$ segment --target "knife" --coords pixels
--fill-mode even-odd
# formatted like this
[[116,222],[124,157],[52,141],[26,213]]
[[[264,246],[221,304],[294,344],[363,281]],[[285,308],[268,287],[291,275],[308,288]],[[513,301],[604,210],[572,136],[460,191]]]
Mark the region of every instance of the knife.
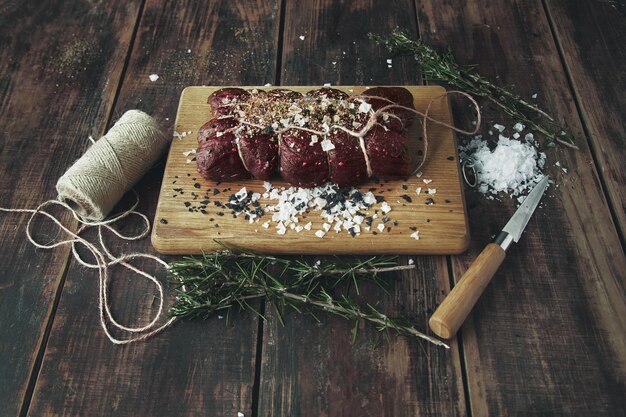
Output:
[[529,220],[539,203],[548,185],[549,177],[545,175],[529,194],[502,230],[492,242],[488,244],[478,257],[471,265],[431,317],[429,321],[429,325],[432,331],[441,338],[448,339],[455,335],[504,259],[507,251],[513,242],[517,243]]

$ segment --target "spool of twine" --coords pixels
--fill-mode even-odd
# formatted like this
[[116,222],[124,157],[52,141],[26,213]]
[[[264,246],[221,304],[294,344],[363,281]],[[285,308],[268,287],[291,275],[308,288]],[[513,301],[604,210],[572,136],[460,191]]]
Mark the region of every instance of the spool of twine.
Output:
[[102,221],[121,198],[155,163],[166,149],[168,141],[153,118],[146,113],[136,110],[129,110],[117,121],[107,134],[93,144],[82,157],[75,162],[59,179],[56,186],[59,201],[66,203],[82,218],[92,221]]

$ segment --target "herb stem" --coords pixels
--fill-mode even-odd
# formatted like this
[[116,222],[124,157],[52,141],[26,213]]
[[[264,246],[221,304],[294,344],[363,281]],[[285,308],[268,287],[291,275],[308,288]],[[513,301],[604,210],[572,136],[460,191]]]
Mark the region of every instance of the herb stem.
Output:
[[177,297],[171,311],[173,315],[187,318],[200,317],[206,318],[218,311],[228,310],[234,307],[251,310],[260,315],[248,302],[262,298],[276,307],[281,323],[282,319],[279,307],[288,307],[300,313],[300,307],[305,305],[355,321],[364,320],[375,325],[378,331],[392,330],[402,335],[419,338],[447,348],[446,344],[415,329],[409,320],[401,318],[391,319],[371,305],[363,308],[344,294],[338,297],[330,295],[329,289],[337,290],[339,284],[347,284],[348,288],[354,286],[358,294],[358,282],[370,282],[384,289],[387,283],[379,274],[414,269],[416,265],[397,265],[393,256],[373,256],[368,258],[345,261],[335,257],[325,262],[308,263],[304,258],[280,258],[239,251],[225,250],[197,258],[189,257],[169,264],[169,272],[176,287]]
[[399,324],[390,319],[382,319],[377,317],[373,317],[360,310],[351,309],[343,306],[338,303],[331,301],[323,301],[317,300],[301,295],[288,292],[283,292],[284,297],[294,300],[300,303],[316,306],[327,312],[332,312],[347,318],[362,319],[366,320],[384,327],[393,329],[400,333],[413,336],[424,339],[436,345],[450,349],[449,345],[439,340],[429,336],[419,331],[412,327]]
[[[369,37],[375,42],[384,46],[392,53],[399,54],[412,54],[419,64],[422,72],[426,79],[433,81],[441,81],[459,89],[487,99],[502,109],[505,113],[516,121],[521,122],[531,129],[542,134],[548,141],[548,146],[558,143],[574,149],[579,149],[575,143],[572,134],[555,122],[554,118],[533,104],[529,103],[517,94],[493,83],[486,78],[477,73],[470,67],[462,67],[456,63],[450,50],[442,55],[419,39],[413,38],[409,33],[396,28],[388,37],[370,33]],[[539,118],[546,119],[541,122],[535,120]]]

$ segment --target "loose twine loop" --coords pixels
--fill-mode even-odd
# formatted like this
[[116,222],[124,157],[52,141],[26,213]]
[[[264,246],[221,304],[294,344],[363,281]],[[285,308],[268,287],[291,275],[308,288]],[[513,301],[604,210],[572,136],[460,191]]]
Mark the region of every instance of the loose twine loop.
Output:
[[[72,206],[64,202],[56,200],[50,200],[41,204],[35,209],[14,209],[0,208],[2,212],[31,213],[26,226],[26,234],[29,242],[39,249],[51,249],[66,245],[71,245],[72,253],[77,262],[87,268],[98,269],[99,281],[99,291],[98,304],[100,324],[109,340],[115,344],[122,345],[146,339],[160,332],[175,322],[175,316],[159,325],[159,321],[165,313],[164,308],[164,293],[162,284],[156,277],[132,265],[129,261],[141,258],[150,259],[155,261],[167,270],[169,265],[161,259],[153,255],[144,253],[133,253],[116,256],[111,253],[104,241],[103,230],[108,230],[118,237],[126,241],[135,241],[146,237],[150,230],[150,221],[145,215],[135,210],[139,202],[138,194],[133,191],[135,198],[134,204],[128,209],[104,221],[85,221]],[[109,297],[110,277],[109,269],[116,265],[120,265],[144,277],[154,284],[158,293],[159,302],[157,311],[149,323],[143,326],[131,327],[122,324],[113,316]],[[38,216],[43,216],[53,221],[69,238],[50,243],[42,243],[37,241],[33,234],[33,221]],[[144,227],[136,235],[124,235],[110,225],[133,215],[139,217],[143,222]],[[57,217],[45,209],[51,206],[59,206],[69,211],[81,225],[75,233],[64,225]],[[99,247],[81,236],[86,230],[97,227]],[[139,336],[119,339],[110,332],[109,326],[119,330],[134,333],[141,333]],[[96,263],[91,263],[83,259],[76,248],[79,244],[84,246],[94,257]]]
[[[0,208],[3,212],[31,213],[26,229],[27,238],[34,246],[44,249],[51,249],[65,245],[71,245],[73,255],[77,262],[85,267],[99,270],[99,292],[98,303],[100,324],[109,340],[115,344],[121,345],[144,340],[170,326],[176,318],[162,319],[165,314],[163,286],[156,277],[130,264],[132,260],[141,258],[154,260],[167,270],[169,264],[154,255],[143,253],[132,253],[119,256],[113,255],[104,242],[103,231],[107,230],[123,240],[132,241],[144,238],[150,232],[150,222],[147,217],[135,210],[140,199],[134,190],[135,203],[128,209],[105,220],[107,215],[122,197],[160,158],[169,142],[160,130],[155,120],[145,113],[131,109],[119,119],[106,135],[94,143],[80,159],[75,162],[57,182],[58,199],[44,202],[35,209],[20,209]],[[110,267],[120,265],[149,280],[156,288],[159,298],[158,309],[147,325],[132,327],[121,324],[112,314],[109,295],[110,279]],[[51,220],[69,237],[52,243],[39,243],[33,235],[33,221],[39,215]],[[113,228],[113,224],[130,216],[137,216],[142,219],[144,228],[136,235],[125,235]],[[53,206],[59,206],[69,211],[80,225],[75,233],[64,225],[57,217],[45,209]],[[80,235],[94,226],[98,232],[98,244],[94,244]],[[94,263],[83,260],[77,249],[78,244],[87,249],[95,259]],[[119,339],[111,333],[110,328],[139,335]]]
[[[139,203],[139,197],[133,190],[135,201],[132,207],[105,220],[107,215],[121,198],[148,170],[160,158],[169,143],[152,117],[136,109],[125,113],[106,135],[94,143],[83,156],[70,167],[57,183],[58,199],[46,201],[34,209],[0,208],[1,212],[30,213],[26,228],[27,239],[37,248],[50,249],[71,244],[72,253],[77,262],[85,267],[98,270],[99,289],[98,304],[100,325],[111,342],[117,345],[123,345],[144,340],[171,326],[177,318],[162,319],[166,314],[164,307],[165,298],[163,286],[156,277],[132,265],[130,261],[141,258],[153,260],[168,270],[168,264],[156,256],[145,253],[133,253],[116,256],[107,248],[102,231],[107,230],[123,240],[135,241],[146,237],[150,230],[150,221],[145,215],[135,210]],[[424,143],[423,158],[416,171],[425,163],[428,146],[427,121],[432,122],[464,134],[474,134],[479,131],[481,118],[479,106],[468,93],[453,90],[443,93],[430,101],[424,113],[392,103],[374,112],[366,127],[358,132],[346,130],[350,134],[361,139],[374,124],[377,118],[383,111],[395,108],[407,110],[422,116]],[[145,278],[155,286],[159,296],[158,309],[148,323],[142,326],[131,327],[120,323],[112,314],[109,295],[110,279],[110,268],[117,265],[124,267]],[[474,131],[466,131],[432,118],[429,113],[434,102],[450,94],[460,94],[469,99],[477,110],[477,123]],[[33,234],[33,220],[38,216],[43,216],[53,221],[69,237],[52,243],[42,243],[37,241]],[[135,235],[124,235],[114,228],[112,224],[131,216],[138,216],[145,226]],[[52,206],[59,206],[69,211],[80,225],[75,233],[46,209]],[[80,235],[93,227],[97,228],[98,244],[94,244]],[[96,262],[87,262],[78,252],[77,245],[82,245],[94,258]],[[131,333],[130,337],[118,338],[111,333],[110,327],[119,331]]]

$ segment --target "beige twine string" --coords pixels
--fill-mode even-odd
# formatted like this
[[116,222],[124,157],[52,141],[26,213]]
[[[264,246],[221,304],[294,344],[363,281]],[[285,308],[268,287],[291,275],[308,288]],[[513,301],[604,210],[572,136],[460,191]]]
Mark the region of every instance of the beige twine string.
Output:
[[[139,202],[138,195],[131,208],[104,220],[106,216],[121,198],[148,170],[159,158],[169,143],[152,117],[136,109],[125,113],[106,135],[96,142],[57,182],[58,200],[50,200],[41,204],[35,209],[20,209],[0,208],[4,212],[31,213],[26,228],[27,239],[35,246],[44,250],[70,244],[74,258],[83,266],[98,269],[99,281],[99,292],[98,303],[100,324],[109,340],[115,344],[122,345],[147,339],[173,324],[176,318],[171,318],[163,322],[165,297],[162,285],[156,277],[133,266],[128,262],[139,258],[152,259],[167,269],[169,264],[155,256],[143,253],[133,253],[116,256],[107,248],[102,233],[104,228],[124,240],[132,241],[144,238],[150,232],[150,223],[147,217],[135,210]],[[109,267],[120,265],[144,277],[154,284],[158,293],[159,303],[157,312],[147,325],[131,327],[119,323],[112,314],[109,293],[110,280]],[[33,220],[39,215],[49,218],[70,237],[51,243],[40,243],[34,237],[32,231]],[[132,215],[139,216],[145,225],[137,235],[124,235],[111,226],[115,223]],[[44,209],[55,204],[70,211],[80,225],[76,233],[69,229],[55,216]],[[99,247],[80,236],[84,231],[97,226]],[[77,244],[83,245],[94,257],[95,263],[86,262],[77,252]],[[112,334],[108,327],[139,335],[119,339]]]
[[[392,109],[401,109],[422,116],[424,146],[422,158],[417,167],[412,170],[411,174],[415,174],[424,164],[426,160],[428,149],[428,135],[427,122],[430,121],[435,124],[448,128],[455,132],[467,135],[477,134],[481,127],[481,114],[479,105],[471,95],[465,92],[457,90],[450,90],[432,98],[428,103],[425,112],[421,112],[415,109],[397,104],[390,100],[384,97],[368,95],[364,95],[354,96],[354,98],[373,99],[377,99],[390,103],[374,111],[370,109],[370,115],[366,124],[358,131],[351,130],[339,124],[332,124],[327,131],[322,131],[295,125],[287,125],[278,131],[278,154],[280,154],[282,135],[285,131],[292,129],[304,131],[325,137],[332,129],[341,130],[349,135],[358,139],[360,148],[365,160],[368,178],[373,175],[370,159],[366,149],[365,137],[374,126],[380,124],[377,119],[385,113],[389,116],[400,120],[399,116],[385,112]],[[457,128],[450,124],[430,117],[429,113],[434,103],[441,99],[454,94],[462,95],[470,101],[476,110],[477,114],[476,124],[473,130],[469,131]],[[224,118],[234,118],[238,123],[264,129],[265,126],[254,123],[232,116],[225,116]],[[238,137],[236,134],[236,145],[241,162],[242,161],[244,167],[248,172],[239,143]],[[226,130],[232,132],[237,127]]]
[[163,153],[169,143],[152,117],[138,110],[130,110],[125,113],[110,130],[107,134],[90,147],[84,155],[70,167],[57,182],[58,200],[67,204],[85,220],[102,221],[121,198],[151,167]]

